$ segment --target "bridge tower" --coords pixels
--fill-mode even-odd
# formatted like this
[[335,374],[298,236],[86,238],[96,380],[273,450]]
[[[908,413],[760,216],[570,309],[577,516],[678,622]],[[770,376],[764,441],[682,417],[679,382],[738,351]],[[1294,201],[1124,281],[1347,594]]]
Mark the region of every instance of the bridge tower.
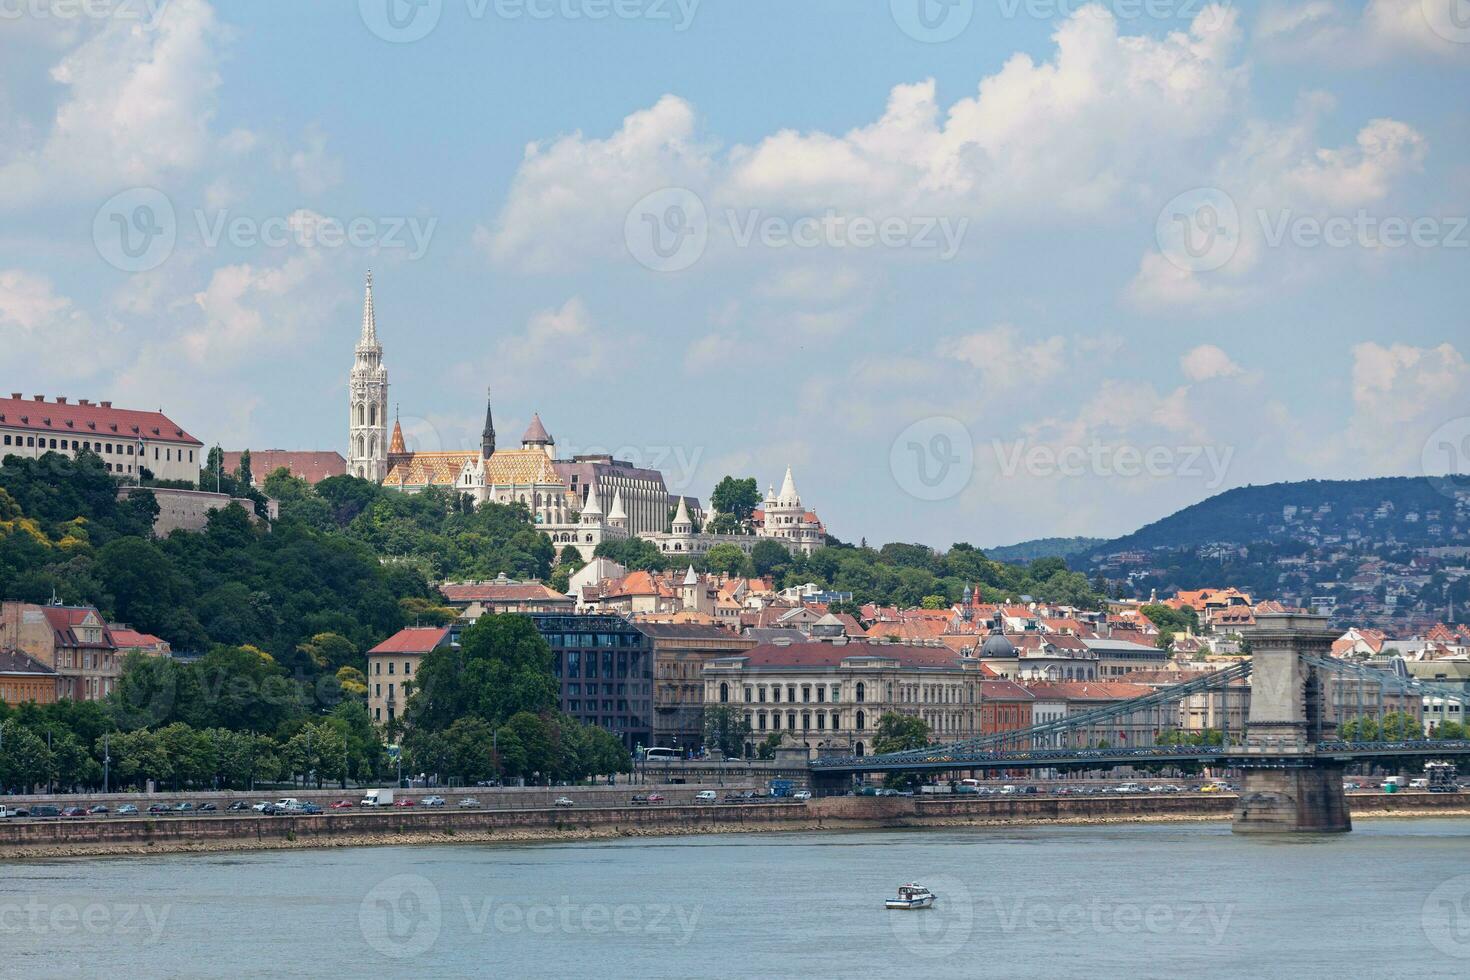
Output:
[[1336,728],[1326,702],[1326,677],[1304,657],[1328,657],[1335,633],[1328,628],[1327,617],[1300,613],[1260,614],[1254,627],[1245,631],[1252,648],[1251,695],[1242,762],[1244,779],[1232,826],[1233,832],[1344,832],[1352,829],[1342,785],[1343,763],[1317,756],[1316,744],[1336,738]]

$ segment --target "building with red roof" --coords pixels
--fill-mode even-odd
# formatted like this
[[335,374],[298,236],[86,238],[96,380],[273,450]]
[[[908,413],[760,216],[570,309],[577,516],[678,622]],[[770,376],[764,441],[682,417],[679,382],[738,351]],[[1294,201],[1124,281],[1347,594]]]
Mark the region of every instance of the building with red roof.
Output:
[[112,692],[121,673],[121,659],[108,626],[93,606],[40,605],[7,600],[0,607],[0,648],[18,650],[56,673],[56,699],[96,701]]
[[0,454],[36,457],[51,451],[70,457],[85,449],[101,457],[108,471],[125,478],[138,479],[145,469],[155,478],[198,481],[202,443],[160,412],[115,408],[110,401],[71,400],[64,395],[49,401],[43,394],[26,398],[17,391],[7,397],[0,397]]
[[373,722],[384,725],[394,722],[401,713],[411,689],[411,685],[423,656],[436,648],[457,644],[457,628],[449,626],[407,627],[372,648],[366,653],[368,670],[368,706]]
[[[250,450],[252,486],[261,487],[268,475],[283,467],[293,476],[315,484],[327,478],[346,474],[346,459],[337,451],[292,451],[276,449]],[[222,454],[222,466],[225,472],[232,474],[239,469],[242,451],[227,451]]]

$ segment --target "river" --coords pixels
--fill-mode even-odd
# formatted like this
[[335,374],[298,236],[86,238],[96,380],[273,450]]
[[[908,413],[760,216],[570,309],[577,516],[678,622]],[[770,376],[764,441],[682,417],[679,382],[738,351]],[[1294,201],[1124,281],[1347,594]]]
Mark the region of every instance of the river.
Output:
[[[529,845],[445,845],[10,862],[0,868],[0,975],[7,977],[480,977],[846,977],[901,973],[922,977],[1263,977],[1464,976],[1470,968],[1470,820],[1365,820],[1348,836],[1269,838],[1232,836],[1226,824],[1142,825],[708,836]],[[881,902],[908,879],[918,879],[941,896],[934,910],[887,912]]]

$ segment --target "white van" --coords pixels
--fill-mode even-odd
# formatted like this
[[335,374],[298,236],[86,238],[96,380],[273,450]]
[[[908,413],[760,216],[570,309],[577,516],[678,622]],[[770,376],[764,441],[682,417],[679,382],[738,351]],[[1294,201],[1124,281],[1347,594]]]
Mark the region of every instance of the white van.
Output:
[[704,790],[696,794],[694,801],[700,804],[711,804],[716,803],[718,799],[716,791],[712,790]]

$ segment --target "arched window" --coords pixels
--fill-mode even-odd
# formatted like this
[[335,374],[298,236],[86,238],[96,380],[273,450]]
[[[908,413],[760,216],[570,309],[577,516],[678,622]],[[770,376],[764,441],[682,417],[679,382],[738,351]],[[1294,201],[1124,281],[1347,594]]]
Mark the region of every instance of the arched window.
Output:
[[862,704],[865,700],[865,684],[862,682],[858,682],[856,686],[856,701]]
[[357,422],[359,426],[364,425],[364,407],[362,403],[359,403],[357,407]]
[[865,755],[865,748],[863,742],[858,742],[855,746],[855,756],[861,757]]
[[357,440],[357,453],[360,458],[366,455],[365,451],[365,443],[363,437],[359,436]]
[[856,728],[859,732],[865,730],[865,713],[862,711],[858,711],[856,717]]
[[729,688],[727,683],[721,682],[719,690],[719,701],[722,703],[728,703],[729,699]]
[[368,424],[375,427],[378,423],[377,419],[376,404],[374,403],[369,406],[368,420],[369,419]]

